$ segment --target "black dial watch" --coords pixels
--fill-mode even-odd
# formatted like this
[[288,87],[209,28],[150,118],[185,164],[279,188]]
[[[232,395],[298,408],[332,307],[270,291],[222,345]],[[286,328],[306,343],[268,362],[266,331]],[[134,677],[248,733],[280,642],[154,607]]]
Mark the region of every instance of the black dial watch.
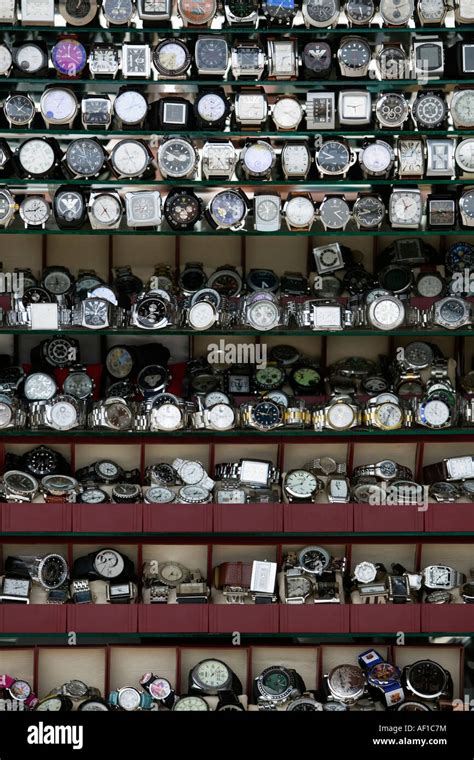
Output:
[[62,185],[56,191],[53,201],[53,208],[56,223],[60,229],[80,229],[83,225],[87,216],[87,205],[84,193],[79,187],[72,185]]
[[319,79],[329,77],[331,73],[333,64],[333,59],[332,48],[328,42],[320,40],[316,40],[307,43],[304,47],[301,56],[304,77],[308,79]]
[[153,102],[150,107],[150,121],[159,131],[172,131],[178,129],[191,129],[193,121],[193,110],[191,102],[184,98],[172,96],[164,96]]
[[39,479],[47,475],[60,474],[67,475],[71,473],[70,465],[62,455],[56,451],[44,445],[41,445],[20,456],[18,463],[8,459],[10,454],[6,455],[5,465],[6,469],[20,469]]
[[169,193],[165,201],[164,208],[164,216],[170,227],[174,230],[191,230],[202,217],[203,213],[203,202],[201,198],[196,195],[192,189],[186,188],[176,188]]
[[440,129],[445,127],[448,113],[448,107],[443,93],[430,91],[421,91],[418,95],[412,106],[412,116],[419,129]]

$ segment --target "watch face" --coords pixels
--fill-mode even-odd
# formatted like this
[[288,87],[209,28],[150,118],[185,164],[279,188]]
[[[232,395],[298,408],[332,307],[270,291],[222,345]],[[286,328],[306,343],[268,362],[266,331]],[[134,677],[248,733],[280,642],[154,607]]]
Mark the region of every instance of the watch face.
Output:
[[209,492],[205,489],[198,485],[189,485],[182,487],[179,491],[179,498],[183,501],[190,503],[207,503],[210,499]]
[[[248,46],[243,45],[237,49],[238,65],[238,75],[245,75],[247,72],[252,73],[261,69],[260,62],[261,51],[259,47],[250,45]],[[256,96],[249,95],[244,97],[252,98]]]
[[225,430],[234,425],[235,417],[234,409],[225,403],[217,403],[212,406],[209,411],[209,419],[213,427],[219,430]]
[[428,73],[442,71],[444,61],[443,44],[438,44],[430,42],[425,42],[416,44],[415,49],[415,67],[419,72]]
[[252,407],[251,414],[254,421],[260,427],[264,429],[270,429],[280,424],[282,417],[282,412],[278,405],[273,402],[264,400],[264,401],[259,402]]
[[465,173],[474,173],[474,138],[468,138],[460,141],[456,149],[455,158],[457,164]]
[[154,225],[159,223],[161,218],[161,200],[159,194],[152,191],[140,191],[126,194],[127,209],[127,213],[130,223],[134,225]]
[[313,41],[305,45],[302,54],[303,65],[312,72],[317,75],[325,74],[328,73],[332,65],[332,50],[328,43],[321,41]]
[[422,199],[420,193],[408,193],[404,191],[394,191],[390,199],[390,219],[392,224],[409,225],[414,225],[418,226],[421,220],[422,214]]
[[118,69],[119,61],[118,56],[118,52],[112,45],[94,45],[91,50],[89,63],[91,71],[96,74],[103,75],[114,75]]
[[14,209],[15,205],[13,198],[8,192],[4,190],[0,190],[0,222],[4,222],[10,217],[12,213],[12,209]]
[[124,379],[130,375],[134,367],[134,358],[125,346],[117,346],[110,349],[107,353],[105,362],[108,373],[117,379]]
[[331,405],[327,413],[327,420],[331,428],[338,430],[338,429],[343,430],[350,428],[355,420],[355,413],[352,407],[348,404],[343,402]]
[[53,397],[57,389],[56,383],[52,377],[44,373],[37,372],[30,375],[25,379],[24,388],[25,397],[30,401],[47,400]]
[[55,554],[50,554],[42,559],[38,571],[38,576],[40,584],[47,589],[54,589],[62,586],[68,575],[68,567],[66,561],[61,555]]
[[445,0],[419,0],[418,5],[418,12],[422,15],[424,20],[439,22],[444,18],[446,11]]
[[355,72],[366,67],[370,63],[371,57],[371,53],[370,46],[361,38],[354,37],[342,44],[338,52],[338,58],[341,64],[352,72]]
[[194,147],[187,141],[181,138],[171,138],[162,143],[158,151],[158,162],[160,169],[166,176],[183,178],[188,176],[195,166],[196,160],[196,155]]
[[115,171],[118,175],[131,178],[142,175],[148,166],[150,159],[148,152],[144,144],[137,140],[123,140],[117,144],[112,153],[111,158],[112,165]]
[[65,0],[64,7],[61,7],[61,12],[67,19],[71,23],[78,25],[82,25],[88,23],[95,15],[97,11],[97,3],[93,0]]
[[159,486],[153,486],[149,488],[146,494],[146,501],[149,503],[170,503],[175,500],[175,496],[174,492],[167,488]]
[[[283,130],[292,130],[297,128],[302,119],[303,115],[302,107],[296,98],[288,96],[286,97],[282,97],[277,100],[273,108],[272,117],[278,129]],[[292,143],[289,143],[286,147],[290,147]],[[301,148],[301,146],[293,146],[296,148]]]
[[256,370],[254,377],[256,383],[262,390],[269,390],[277,388],[285,382],[285,372],[281,368],[274,366],[267,366],[267,367]]
[[314,205],[311,199],[304,196],[296,196],[287,201],[285,208],[286,218],[291,225],[297,227],[305,227],[309,226],[313,223],[315,212]]
[[243,94],[239,93],[237,96],[237,102],[239,118],[240,122],[244,120],[259,122],[265,119],[267,108],[267,104],[264,96],[260,93],[254,94]]
[[139,92],[132,90],[126,90],[118,95],[114,102],[114,110],[120,121],[126,124],[137,124],[143,121],[147,113],[148,108],[148,104],[144,96]]
[[350,211],[348,205],[344,199],[336,197],[334,198],[329,198],[322,203],[320,209],[320,217],[326,228],[333,229],[341,229],[346,226],[350,218]]
[[88,299],[83,301],[83,321],[85,326],[93,328],[103,328],[109,326],[109,305],[107,301],[100,299]]
[[158,45],[153,52],[153,62],[158,71],[161,75],[176,76],[180,75],[186,71],[189,65],[190,54],[186,46],[181,42],[177,40],[166,40]]
[[36,111],[34,102],[28,96],[20,94],[11,96],[11,97],[5,101],[4,108],[5,113],[11,123],[16,126],[22,126],[30,124],[34,117]]
[[165,203],[165,212],[167,220],[176,226],[183,226],[188,227],[196,223],[199,219],[201,215],[201,205],[196,195],[190,191],[185,191],[178,194],[169,195]]
[[370,123],[371,119],[372,107],[371,97],[365,93],[353,92],[341,92],[339,102],[339,109],[341,117],[345,123]]
[[26,43],[18,48],[15,53],[15,65],[21,70],[31,75],[33,75],[40,71],[46,64],[46,57],[41,47],[32,43]]
[[77,40],[73,38],[67,38],[59,41],[53,48],[51,54],[51,59],[54,66],[62,76],[76,77],[82,72],[86,65],[87,59],[87,54],[83,45]]
[[455,200],[440,200],[433,198],[428,200],[428,217],[430,226],[454,226],[456,215],[456,209]]
[[222,38],[206,38],[198,39],[195,50],[195,57],[196,65],[199,70],[218,71],[225,71],[228,63],[228,48],[226,40]]
[[54,199],[55,203],[54,205],[56,215],[69,222],[77,221],[82,219],[84,211],[84,199],[81,193],[80,193],[73,190],[69,191],[61,191],[56,194]]
[[315,575],[320,575],[328,566],[330,561],[330,557],[327,551],[323,547],[317,546],[309,546],[301,550],[298,556],[298,562],[305,572]]
[[411,665],[408,670],[407,679],[409,683],[418,694],[427,699],[430,699],[438,695],[445,688],[446,682],[446,674],[442,667],[435,662],[424,660]]
[[380,12],[383,18],[389,25],[400,26],[407,24],[413,14],[414,8],[414,0],[381,0],[380,5]]
[[446,103],[442,97],[435,95],[425,94],[417,98],[413,105],[412,112],[416,121],[421,124],[428,127],[433,127],[439,125],[444,119],[446,115],[447,109]]
[[295,369],[292,373],[291,380],[302,390],[304,390],[309,393],[314,392],[318,387],[321,381],[321,376],[318,370],[310,366],[306,366]]
[[242,163],[245,169],[250,173],[254,175],[266,175],[270,172],[272,167],[275,162],[275,153],[271,145],[262,141],[258,141],[245,148],[242,154]]
[[313,585],[310,578],[301,575],[299,576],[286,576],[286,595],[289,599],[296,598],[305,598],[313,591]]
[[399,153],[400,168],[403,172],[403,174],[416,176],[423,175],[424,171],[424,145],[420,139],[412,140],[408,139],[399,141],[398,149]]
[[84,489],[80,496],[81,502],[86,503],[94,504],[105,503],[108,501],[108,496],[104,490],[103,492],[100,488],[90,487],[91,488]]
[[210,689],[213,691],[222,689],[229,683],[231,676],[229,669],[222,661],[211,659],[200,662],[193,670],[193,676],[203,689]]
[[206,701],[202,697],[196,696],[186,696],[178,699],[175,703],[173,707],[173,711],[209,711],[209,707]]
[[211,125],[215,122],[220,122],[225,116],[227,108],[227,104],[223,96],[215,92],[209,92],[200,97],[197,103],[197,111],[201,119]]
[[353,23],[358,24],[363,24],[371,20],[375,12],[373,0],[348,0],[345,6],[345,10],[346,14]]
[[215,14],[216,10],[216,0],[179,0],[178,7],[181,15],[190,25],[203,25],[211,21]]
[[350,153],[348,147],[343,143],[334,140],[324,142],[317,155],[317,161],[318,167],[326,173],[333,174],[341,174],[347,171],[350,163]]
[[285,481],[285,489],[291,495],[300,498],[310,498],[317,489],[317,480],[315,476],[306,470],[294,470],[287,474]]
[[217,193],[211,201],[210,206],[210,214],[217,225],[222,228],[229,228],[241,224],[245,217],[247,209],[244,201],[241,195],[231,189]]
[[359,583],[371,583],[375,580],[377,573],[377,569],[375,565],[371,562],[363,561],[356,566],[354,570],[354,575]]
[[168,0],[143,0],[141,5],[142,9],[139,15],[143,18],[150,16],[160,16],[169,15],[169,5]]
[[309,18],[319,24],[324,24],[333,20],[334,16],[339,14],[340,5],[339,4],[339,0],[308,0],[306,8],[306,12]]
[[111,103],[108,97],[96,97],[98,98],[91,97],[83,100],[81,105],[82,109],[82,118],[84,123],[89,126],[97,127],[109,125],[111,118]]
[[105,161],[105,154],[101,144],[92,138],[81,138],[71,142],[68,147],[66,153],[66,161],[69,168],[75,175],[82,177],[91,177],[100,173]]
[[420,409],[420,412],[422,420],[427,426],[434,428],[443,427],[449,423],[451,415],[449,407],[445,402],[439,399],[434,399],[424,403]]
[[103,549],[97,553],[93,562],[96,573],[102,577],[108,579],[118,578],[124,570],[125,565],[123,557],[117,552],[111,549]]
[[467,89],[455,92],[451,102],[451,114],[455,123],[465,127],[474,127],[474,89]]
[[168,311],[166,302],[159,298],[154,296],[149,296],[140,300],[136,307],[136,317],[140,326],[147,328],[154,328],[157,326],[168,322],[167,315]]
[[49,218],[50,210],[48,203],[40,196],[29,196],[20,204],[20,214],[26,225],[37,226],[43,226]]
[[137,690],[132,687],[126,687],[119,690],[117,701],[119,707],[124,710],[129,711],[133,711],[137,710],[140,706],[141,702],[141,698],[140,694]]
[[464,214],[466,216],[470,219],[474,219],[474,191],[467,191],[462,195],[460,202],[460,207]]
[[382,223],[385,216],[385,206],[378,196],[369,195],[364,197],[359,197],[353,210],[354,216],[361,228],[370,229],[378,228]]
[[55,269],[53,268],[45,274],[43,278],[43,287],[55,296],[66,294],[70,289],[72,284],[72,279],[70,273],[61,269]]
[[377,102],[376,111],[381,125],[389,128],[401,126],[404,122],[408,114],[408,104],[403,95],[396,93],[391,93],[382,96]]
[[338,666],[331,670],[328,676],[328,684],[332,693],[337,697],[348,700],[356,699],[362,694],[365,687],[365,677],[363,671],[359,667],[347,664],[343,664]]
[[37,481],[32,476],[16,470],[5,473],[4,478],[5,484],[8,488],[17,493],[27,495],[35,492],[38,487]]
[[108,21],[113,24],[126,24],[132,18],[134,11],[132,0],[104,0],[102,4],[103,13]]
[[148,77],[150,69],[149,54],[149,45],[142,45],[124,44],[122,48],[122,70],[126,76],[141,76]]
[[90,209],[91,215],[95,218],[97,222],[105,226],[110,226],[115,224],[121,219],[122,213],[122,208],[119,199],[111,194],[101,193],[93,199]]
[[[272,301],[263,298],[255,303],[252,303],[247,312],[247,318],[250,325],[257,330],[270,330],[278,324],[280,317],[278,306]],[[228,389],[232,392],[237,392],[231,389],[230,384]]]
[[63,707],[63,703],[59,697],[52,697],[43,700],[37,704],[35,709],[38,711],[61,711]]
[[255,214],[258,219],[264,222],[273,222],[279,218],[280,212],[280,205],[279,201],[269,196],[257,197],[255,200]]
[[33,138],[21,144],[18,152],[18,156],[21,166],[25,172],[34,176],[44,176],[51,171],[55,164],[56,159],[54,150],[50,143],[43,139],[37,138]]
[[377,58],[382,79],[389,80],[404,79],[406,76],[407,62],[407,58],[403,49],[395,46],[387,46],[381,50]]
[[361,161],[366,170],[370,173],[375,174],[384,173],[388,172],[392,165],[393,161],[393,152],[390,146],[382,141],[376,141],[365,148],[361,157]]

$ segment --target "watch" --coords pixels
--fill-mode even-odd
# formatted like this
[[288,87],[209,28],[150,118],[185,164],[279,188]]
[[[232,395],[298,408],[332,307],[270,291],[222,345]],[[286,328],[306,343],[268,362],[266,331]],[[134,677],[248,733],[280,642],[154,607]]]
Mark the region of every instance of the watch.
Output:
[[82,125],[86,130],[90,128],[97,129],[107,129],[111,126],[112,118],[112,103],[108,95],[101,96],[97,95],[83,95],[81,102],[81,117]]
[[310,171],[312,160],[311,152],[306,141],[288,141],[283,145],[280,156],[281,167],[286,180],[299,179],[306,179]]
[[13,64],[13,58],[12,53],[9,47],[5,44],[0,44],[0,76],[4,77],[8,77],[10,75]]
[[430,194],[427,198],[427,205],[426,210],[427,220],[427,224],[430,229],[455,229],[457,216],[456,211],[456,197],[452,194]]
[[417,12],[420,23],[423,26],[442,26],[445,20],[448,8],[444,0],[418,0],[417,7]]
[[460,77],[467,78],[472,78],[474,71],[474,44],[471,42],[465,41],[461,41],[456,45],[457,57],[457,72]]
[[53,176],[59,163],[60,155],[60,149],[57,141],[52,138],[44,137],[34,137],[22,142],[19,146],[15,155],[15,159],[18,166],[18,170],[21,176],[38,179]]
[[73,26],[83,26],[91,24],[96,18],[98,11],[98,5],[97,0],[80,0],[80,3],[75,0],[60,0],[59,5],[59,11],[61,15],[65,20],[67,24],[71,24]]
[[36,108],[34,100],[28,94],[16,93],[10,93],[3,104],[3,111],[10,127],[24,127],[29,128],[33,123],[36,113]]
[[307,28],[314,27],[323,28],[327,29],[336,26],[338,22],[340,14],[340,4],[339,0],[303,0],[302,7],[303,20]]
[[11,52],[13,57],[13,63],[21,76],[30,77],[37,75],[38,76],[42,73],[47,70],[48,64],[48,52],[46,46],[42,43],[31,41],[12,46]]
[[15,0],[6,0],[1,4],[0,11],[0,24],[16,24],[18,20],[17,15],[17,5]]
[[303,680],[296,670],[287,668],[281,665],[269,666],[259,674],[254,680],[253,690],[254,694],[254,701],[262,710],[269,709],[276,709],[277,706],[285,705],[293,699],[301,697],[306,691],[306,687]]
[[406,98],[403,94],[391,92],[393,93],[379,93],[376,103],[375,110],[378,124],[382,128],[397,129],[403,126],[409,115],[409,104]]
[[228,26],[257,28],[259,18],[258,13],[259,7],[258,0],[226,0],[224,7],[225,16]]
[[415,38],[412,44],[412,70],[414,77],[419,78],[423,77],[426,80],[439,79],[443,77],[445,65],[444,44],[439,37],[427,35],[425,34]]
[[53,210],[56,223],[60,229],[80,229],[83,225],[87,216],[87,208],[85,196],[80,187],[63,185],[56,189],[53,199]]
[[422,198],[420,190],[416,189],[396,189],[392,191],[389,202],[389,219],[393,228],[400,228],[419,229],[422,220],[423,206]]
[[278,131],[296,131],[298,128],[303,118],[303,108],[299,100],[296,96],[289,94],[285,94],[277,97],[271,111],[271,116]]
[[326,92],[322,93],[316,92],[306,92],[306,122],[308,130],[331,130],[335,129],[335,115],[336,111],[335,92]]
[[35,25],[42,26],[50,26],[54,25],[54,21],[55,9],[54,0],[40,0],[40,2],[36,2],[33,0],[21,0],[20,4],[21,10],[21,24],[27,26]]
[[247,41],[245,42],[237,42],[231,49],[231,66],[232,74],[235,79],[249,79],[258,80],[262,77],[265,67],[265,54],[262,48],[258,42]]
[[361,151],[359,154],[359,161],[365,178],[376,177],[389,178],[395,163],[395,154],[393,148],[386,141],[380,140],[364,143]]
[[447,104],[442,93],[438,93],[430,91],[422,91],[417,97],[412,106],[412,116],[417,125],[421,129],[442,129],[446,121],[448,111]]
[[254,215],[255,219],[254,226],[257,231],[273,232],[279,230],[281,225],[281,199],[278,193],[256,193],[254,196]]
[[341,39],[337,54],[337,58],[342,76],[347,77],[366,77],[372,57],[372,52],[369,44],[363,37],[352,35]]
[[145,174],[151,165],[153,160],[153,155],[146,141],[142,140],[125,139],[116,143],[109,157],[111,167],[117,177],[123,179],[131,179],[141,177]]
[[162,217],[161,208],[161,196],[159,191],[147,190],[142,191],[128,192],[125,195],[125,202],[127,226],[131,228],[156,228],[160,226]]
[[354,204],[352,211],[352,215],[357,225],[358,229],[380,229],[385,218],[386,212],[385,204],[379,195],[371,193],[359,194]]
[[246,217],[249,210],[249,202],[242,190],[227,189],[219,192],[210,200],[205,212],[206,219],[213,229],[231,229],[236,230],[244,227]]
[[423,466],[423,479],[425,483],[430,484],[440,481],[463,481],[472,479],[474,476],[474,458],[469,455],[456,457],[446,458],[441,461],[433,464]]
[[452,96],[450,106],[450,111],[455,129],[474,129],[474,115],[473,111],[474,107],[474,89],[461,89],[459,90],[455,90]]
[[262,140],[248,141],[240,154],[239,162],[246,179],[271,179],[271,174],[276,162],[276,155],[275,151],[269,142]]
[[466,188],[462,194],[458,202],[461,219],[463,226],[468,227],[474,226],[474,188]]
[[398,164],[398,176],[402,179],[420,179],[424,176],[425,170],[425,148],[423,138],[399,138],[397,142]]
[[303,68],[303,74],[305,79],[315,79],[328,78],[332,72],[333,62],[333,55],[331,46],[328,41],[320,40],[317,40],[306,43],[301,53],[301,61]]
[[24,198],[19,207],[19,213],[20,217],[24,223],[25,228],[32,227],[38,227],[45,228],[51,214],[51,209],[49,204],[42,196],[36,195],[29,195]]
[[238,158],[236,150],[233,144],[230,140],[226,141],[208,140],[203,145],[201,156],[201,168],[203,176],[207,179],[231,179],[234,173]]
[[138,128],[143,126],[145,120],[148,112],[148,103],[144,95],[137,91],[132,89],[124,89],[118,93],[113,105],[114,110],[114,114],[118,122],[118,126],[120,129],[133,126]]
[[106,162],[106,152],[97,138],[79,138],[69,143],[66,151],[64,159],[66,166],[70,173],[75,178],[89,178],[99,176],[104,169]]
[[380,0],[379,11],[385,24],[385,25],[394,27],[401,26],[407,26],[414,13],[414,0],[407,0],[407,2],[402,4],[397,0]]
[[18,207],[12,194],[5,188],[0,188],[0,227],[6,229],[14,219],[16,211]]
[[474,138],[467,138],[465,139],[461,139],[457,145],[455,152],[455,164],[460,170],[460,176],[462,177],[466,175],[474,175]]
[[60,38],[56,44],[52,47],[50,55],[51,61],[59,76],[63,78],[78,78],[87,66],[87,56],[86,49],[79,40],[71,36],[65,36]]
[[199,158],[196,148],[188,138],[170,136],[163,139],[158,149],[157,156],[158,167],[163,178],[173,178],[188,179],[194,176],[196,172]]
[[336,431],[342,431],[347,430],[361,425],[361,408],[352,397],[343,395],[335,395],[328,400],[327,406],[322,409],[315,411],[313,417],[315,430],[330,429]]
[[[268,79],[284,80],[288,80],[296,78],[298,71],[298,65],[297,42],[295,38],[281,38],[279,39],[267,38],[267,55]],[[287,0],[285,4],[286,9],[295,0]],[[268,7],[268,0],[264,0],[263,6],[266,2]],[[277,7],[283,8],[282,3]]]
[[196,42],[194,52],[194,59],[197,70],[199,76],[208,77],[212,77],[225,76],[229,67],[230,58],[228,45],[225,37],[219,37],[214,34],[209,36],[199,36]]
[[123,43],[121,50],[121,58],[122,74],[124,79],[131,78],[138,78],[145,79],[149,78],[151,69],[151,56],[149,44],[141,44]]
[[289,231],[310,231],[314,221],[315,215],[315,206],[311,194],[308,192],[295,193],[297,192],[290,192],[287,197],[283,209],[283,215]]
[[318,216],[322,223],[325,230],[332,229],[345,229],[350,219],[351,215],[349,206],[344,196],[325,196],[318,210]]
[[108,26],[128,26],[135,13],[135,6],[132,0],[103,0],[102,5],[102,12]]
[[474,13],[472,8],[468,0],[457,0],[454,7],[455,15],[455,19],[457,23],[462,24],[472,24],[474,20]]
[[268,113],[268,104],[265,92],[262,88],[251,88],[245,87],[240,89],[235,95],[234,108],[234,114],[236,123],[242,130],[260,128],[266,122]]
[[323,140],[320,147],[317,151],[315,157],[315,164],[321,178],[325,178],[326,175],[333,177],[335,176],[345,178],[351,166],[355,164],[356,158],[355,153],[350,149],[349,145],[344,138]]
[[110,43],[95,43],[91,45],[88,61],[89,71],[92,79],[109,78],[115,79],[120,67],[119,49],[114,44]]
[[213,129],[223,131],[228,117],[231,110],[231,106],[229,100],[226,96],[223,88],[216,87],[214,88],[206,88],[200,91],[194,102],[194,110],[197,126],[202,130]]
[[217,10],[217,0],[178,0],[177,8],[184,27],[194,27],[210,27]]
[[347,0],[344,6],[344,10],[350,26],[369,26],[375,14],[375,7],[374,0]]
[[171,19],[172,7],[171,0],[137,0],[137,10],[139,18],[143,20],[144,26],[151,25],[156,25],[156,22],[168,21]]
[[409,70],[409,59],[405,50],[402,44],[398,42],[386,42],[378,47],[375,59],[378,73],[381,80],[398,80],[407,79]]
[[167,38],[158,43],[154,49],[152,55],[152,61],[158,73],[158,79],[184,79],[188,76],[192,58],[187,45],[178,38],[175,37],[171,39]]
[[115,229],[119,228],[121,222],[123,211],[122,202],[118,192],[91,192],[87,208],[89,221],[91,225],[92,229]]
[[339,121],[341,125],[361,125],[370,124],[372,119],[372,97],[370,92],[358,90],[340,90],[338,100]]

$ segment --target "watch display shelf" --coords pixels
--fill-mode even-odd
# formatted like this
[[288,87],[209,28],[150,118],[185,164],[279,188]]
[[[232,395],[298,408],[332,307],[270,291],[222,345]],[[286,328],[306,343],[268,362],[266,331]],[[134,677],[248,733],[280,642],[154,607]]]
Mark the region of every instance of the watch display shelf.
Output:
[[[96,24],[81,26],[72,25],[67,26],[63,18],[56,13],[55,20],[55,25],[38,25],[4,24],[0,25],[0,32],[20,33],[29,31],[47,33],[56,36],[66,29],[70,34],[93,35],[100,33],[106,35],[110,34],[169,35],[185,36],[190,35],[203,34],[203,28],[190,26],[185,27],[179,26],[179,20],[174,16],[172,25],[143,26],[140,20],[135,19],[134,23],[126,26],[122,25],[109,25]],[[449,35],[458,32],[474,32],[474,24],[455,24],[454,17],[450,11],[443,25],[438,27],[428,26],[417,26],[413,19],[408,26],[399,27],[381,26],[381,20],[378,14],[370,26],[362,27],[349,27],[341,22],[337,27],[327,30],[332,34],[365,33],[379,34],[383,33],[408,34],[419,33],[426,34],[441,33]],[[317,34],[319,29],[313,27],[307,28],[303,25],[301,15],[299,13],[292,26],[271,26],[267,27],[260,25],[257,30],[251,27],[221,26],[222,16],[217,16],[210,27],[205,29],[205,34],[234,35],[239,37],[258,34],[260,35]]]
[[[158,646],[113,644],[108,646],[93,646],[71,647],[65,646],[5,647],[0,650],[0,668],[4,672],[12,672],[19,678],[26,679],[40,698],[62,683],[74,678],[80,678],[88,685],[98,688],[102,694],[129,684],[136,684],[152,662],[155,673],[168,679],[179,695],[188,692],[188,672],[198,662],[209,657],[216,657],[222,660],[235,672],[242,684],[244,697],[248,698],[249,709],[257,709],[252,703],[252,681],[267,667],[280,663],[297,670],[304,680],[307,688],[313,690],[321,686],[324,676],[335,666],[345,662],[355,664],[360,653],[371,646],[363,640],[355,644],[326,643],[319,646],[301,644],[297,646],[267,645],[231,647],[214,643],[210,646]],[[453,680],[453,695],[455,699],[464,700],[464,648],[457,645],[415,645],[395,646],[379,643],[376,648],[381,655],[400,667],[422,659],[434,660],[449,671]]]
[[[470,603],[440,604],[423,604],[421,611],[421,629],[422,633],[437,631],[447,628],[452,632],[469,631],[474,631],[474,605]],[[447,550],[443,550],[442,538],[436,539],[437,543],[422,544],[420,558],[424,566],[441,563],[441,552],[443,551],[442,563],[450,566],[456,561],[456,569],[464,573],[469,579],[473,565],[472,558],[473,558],[472,545],[468,543],[463,543],[465,537],[459,536],[458,543],[448,545]]]

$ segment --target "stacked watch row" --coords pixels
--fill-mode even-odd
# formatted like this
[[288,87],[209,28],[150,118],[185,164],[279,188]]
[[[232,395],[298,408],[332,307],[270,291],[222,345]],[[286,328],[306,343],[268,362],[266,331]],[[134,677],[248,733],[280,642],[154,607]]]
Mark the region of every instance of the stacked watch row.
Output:
[[[401,552],[395,548],[388,558],[385,545],[374,547],[383,552],[383,561],[352,560],[353,569],[349,573],[347,557],[332,554],[333,548],[312,544],[283,551],[281,561],[272,561],[278,547],[260,547],[253,556],[259,556],[264,549],[270,559],[253,559],[252,547],[242,547],[242,559],[222,562],[213,566],[212,579],[208,581],[200,569],[192,569],[176,560],[160,560],[159,547],[147,546],[147,558],[138,574],[134,561],[125,553],[113,548],[101,548],[76,558],[71,567],[61,553],[41,553],[41,546],[35,554],[18,556],[9,554],[5,556],[0,602],[4,604],[129,604],[140,603],[153,605],[208,604],[224,605],[273,604],[299,605],[310,604],[472,604],[474,600],[474,577],[445,563],[406,567],[397,560]],[[465,568],[466,560],[461,551],[458,558],[459,566]],[[186,546],[178,546],[178,556],[186,557]],[[452,547],[444,546],[452,561],[454,556]],[[429,548],[421,547],[421,553],[431,556]],[[357,548],[358,556],[368,547]],[[343,546],[343,551],[351,552],[351,546]],[[166,547],[161,547],[162,555],[166,555]]]
[[[369,126],[374,124],[378,129],[397,130],[409,127],[413,130],[447,130],[451,122],[455,129],[472,129],[474,123],[471,115],[474,96],[474,88],[462,88],[446,94],[442,91],[422,90],[404,94],[397,92],[378,93],[357,89],[342,89],[337,93],[329,90],[307,91],[305,101],[293,94],[268,95],[263,87],[242,87],[231,100],[220,86],[203,87],[194,99],[165,95],[152,100],[139,90],[132,87],[122,89],[115,95],[92,93],[83,96],[80,102],[71,88],[53,86],[45,89],[40,98],[38,113],[34,96],[26,93],[10,93],[3,102],[3,114],[10,127],[28,128],[41,118],[48,129],[60,127],[67,131],[74,128],[77,114],[81,111],[81,124],[86,129],[107,130],[114,124],[115,129],[142,128],[147,125],[149,129],[161,132],[198,129],[204,131],[214,130],[225,133],[229,129],[259,132],[265,129],[271,116],[271,128],[281,132],[296,132],[305,118],[308,131],[332,131],[338,128]],[[472,171],[472,165],[465,169],[462,163],[468,163],[470,150],[460,163],[460,168],[467,172]],[[422,177],[423,170],[405,171],[407,176]],[[90,172],[85,176],[93,176],[99,172],[101,165],[94,172]],[[316,145],[320,148],[321,138],[317,136]],[[2,164],[10,157],[7,152]]]
[[[92,190],[88,194],[75,186],[58,189],[51,204],[49,197],[38,192],[32,193],[13,187],[0,189],[0,227],[7,229],[15,220],[17,211],[25,229],[55,229],[50,220],[54,211],[54,222],[62,229],[83,229],[86,225],[93,230],[145,229],[159,231],[188,231],[195,230],[207,234],[202,222],[207,222],[207,230],[248,231],[247,217],[253,217],[253,229],[259,232],[273,233],[279,231],[284,220],[289,233],[309,233],[317,225],[320,231],[357,230],[379,230],[383,227],[396,230],[450,230],[467,229],[474,226],[474,189],[468,187],[458,192],[431,194],[426,200],[419,189],[401,188],[390,189],[385,201],[379,193],[359,193],[353,202],[344,195],[328,194],[318,203],[309,191],[290,192],[285,196],[276,192],[246,193],[240,189],[226,189],[204,197],[197,195],[190,187],[172,191],[165,197],[162,211],[162,196],[159,191],[145,190],[128,192]],[[124,161],[129,165],[132,161],[126,145],[132,141],[123,141]],[[146,149],[136,142],[139,152],[145,157]],[[23,193],[23,199],[18,205],[15,197]]]
[[53,72],[64,78],[87,78],[87,68],[91,78],[114,77],[121,71],[122,78],[156,79],[161,80],[189,77],[194,70],[198,76],[224,78],[229,74],[235,79],[264,78],[279,80],[297,79],[300,74],[305,78],[328,78],[338,62],[338,76],[364,78],[370,74],[379,79],[413,79],[436,80],[451,72],[454,77],[472,77],[474,70],[474,43],[462,41],[448,47],[441,36],[423,34],[409,41],[409,51],[400,43],[371,45],[365,36],[349,35],[333,42],[313,41],[300,46],[297,37],[266,38],[263,42],[237,40],[229,44],[225,36],[203,35],[195,40],[166,37],[156,45],[140,42],[125,42],[120,46],[109,43],[94,43],[89,50],[74,36],[60,38],[52,47],[43,41],[13,43],[12,47],[0,42],[0,76],[17,75],[46,75]]
[[280,710],[309,712],[314,711],[368,711],[383,710],[410,711],[455,710],[453,677],[449,671],[433,659],[419,659],[401,668],[375,649],[366,649],[354,657],[356,663],[337,664],[323,677],[320,689],[311,689],[297,670],[284,664],[270,665],[256,675],[252,683],[252,698],[248,699],[240,678],[228,664],[214,655],[200,661],[192,666],[187,674],[187,691],[178,696],[169,679],[149,671],[136,680],[134,686],[120,686],[102,698],[101,691],[76,677],[50,690],[48,694],[38,699],[28,681],[6,674],[0,676],[2,687],[2,704],[13,705],[6,709],[44,711],[164,711],[211,711]]

